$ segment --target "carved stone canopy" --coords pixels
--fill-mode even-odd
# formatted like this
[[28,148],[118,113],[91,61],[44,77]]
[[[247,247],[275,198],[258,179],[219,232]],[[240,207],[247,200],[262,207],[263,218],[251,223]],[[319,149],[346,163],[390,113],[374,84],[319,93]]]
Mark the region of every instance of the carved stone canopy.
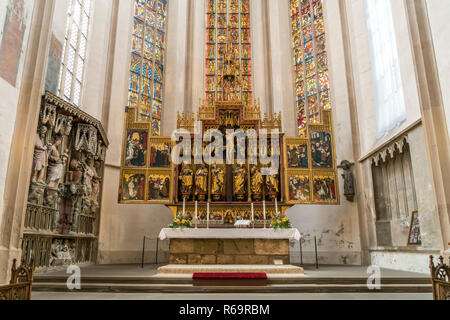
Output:
[[405,135],[396,140],[376,153],[371,159],[371,163],[372,163],[376,166],[378,166],[386,162],[390,159],[394,159],[396,154],[403,154],[405,151],[408,144],[408,137],[409,136]]

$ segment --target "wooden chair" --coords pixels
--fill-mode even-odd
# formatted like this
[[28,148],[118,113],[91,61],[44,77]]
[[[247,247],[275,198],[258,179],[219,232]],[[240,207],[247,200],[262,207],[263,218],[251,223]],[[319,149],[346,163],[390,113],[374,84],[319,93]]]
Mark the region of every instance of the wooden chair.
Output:
[[34,274],[34,269],[35,269],[33,260],[29,265],[22,264],[21,266],[17,267],[17,261],[18,260],[14,259],[12,268],[10,284],[5,286],[0,286],[0,300],[31,300],[32,286]]
[[431,276],[433,291],[433,296],[434,300],[450,300],[450,270],[449,266],[444,263],[444,259],[442,256],[439,258],[439,262],[437,266],[434,265],[434,261],[433,256],[430,256],[430,266]]

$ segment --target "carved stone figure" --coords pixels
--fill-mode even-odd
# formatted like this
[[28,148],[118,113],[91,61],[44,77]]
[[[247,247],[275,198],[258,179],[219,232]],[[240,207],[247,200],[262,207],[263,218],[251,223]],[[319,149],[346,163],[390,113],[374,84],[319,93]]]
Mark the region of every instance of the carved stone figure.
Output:
[[56,107],[52,105],[48,104],[45,104],[41,114],[41,122],[43,125],[47,125],[47,123],[50,127],[54,127],[56,122],[57,113],[56,112]]
[[59,199],[59,191],[54,189],[47,189],[46,194],[44,200],[44,206],[51,208],[56,208],[58,199]]
[[102,164],[98,161],[95,161],[94,166],[95,167],[91,168],[94,174],[93,178],[92,179],[92,190],[91,199],[95,201],[96,202],[98,202],[98,196],[100,187],[101,179],[99,176],[98,172],[99,172],[101,165]]
[[81,160],[81,154],[77,152],[74,154],[69,166],[70,172],[70,181],[74,184],[80,184],[83,176],[83,168]]
[[185,197],[189,197],[192,191],[193,183],[193,171],[190,166],[190,165],[183,164],[181,172],[179,179],[181,182],[181,192],[184,198]]
[[208,188],[208,170],[205,164],[201,164],[203,165],[197,170],[195,177],[196,183],[196,195],[200,201],[204,201],[206,197],[206,195]]
[[58,148],[62,142],[62,136],[57,136],[54,144],[51,146],[48,159],[48,163],[47,184],[49,188],[57,189],[63,174],[63,170],[66,163],[68,157],[65,151],[61,157]]
[[89,157],[88,162],[88,163],[83,165],[84,169],[83,176],[83,182],[85,193],[85,195],[89,198],[91,197],[92,193],[92,182],[94,175],[95,177],[94,166],[94,159]]
[[223,195],[224,189],[224,176],[225,174],[223,169],[215,164],[212,167],[212,188],[211,192],[215,201],[220,200],[221,196]]
[[64,132],[65,135],[68,136],[70,135],[73,125],[73,117],[69,116],[67,119],[66,126]]
[[93,155],[95,155],[97,151],[97,131],[95,127],[91,125],[85,124],[77,124],[77,130],[75,144],[75,149],[78,151],[83,150]]
[[243,200],[245,196],[246,192],[246,181],[247,171],[244,165],[239,165],[239,166],[235,168],[234,175],[233,183],[234,187],[234,194],[238,200]]
[[38,132],[35,137],[35,143],[33,159],[33,166],[32,171],[33,173],[32,178],[32,182],[37,183],[45,184],[44,177],[45,173],[47,153],[48,147],[46,144],[46,135],[48,130],[46,126],[41,126]]
[[251,190],[253,199],[257,201],[261,200],[262,196],[263,178],[261,171],[258,167],[257,168],[256,166],[252,168],[251,173],[252,180],[251,181]]
[[354,179],[353,173],[350,168],[354,165],[347,160],[343,160],[340,165],[339,168],[343,169],[344,173],[343,171],[342,177],[344,178],[344,194],[347,199],[350,203],[354,201],[355,194]]
[[33,182],[30,186],[30,188],[28,198],[28,202],[32,204],[39,205],[44,194],[45,189],[44,186],[37,184],[33,184]]
[[57,266],[68,265],[72,264],[72,257],[73,253],[71,252],[73,249],[71,251],[71,244],[66,240],[58,239],[54,239],[51,246],[50,265],[53,266]]

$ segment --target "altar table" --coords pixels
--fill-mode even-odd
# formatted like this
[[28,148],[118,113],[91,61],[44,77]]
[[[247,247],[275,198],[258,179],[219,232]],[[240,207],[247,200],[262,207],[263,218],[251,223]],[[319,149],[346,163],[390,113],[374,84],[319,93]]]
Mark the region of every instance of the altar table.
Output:
[[290,263],[290,241],[300,241],[301,235],[297,229],[183,229],[171,229],[167,228],[161,230],[159,237],[161,240],[170,239],[170,264],[209,265],[285,265]]

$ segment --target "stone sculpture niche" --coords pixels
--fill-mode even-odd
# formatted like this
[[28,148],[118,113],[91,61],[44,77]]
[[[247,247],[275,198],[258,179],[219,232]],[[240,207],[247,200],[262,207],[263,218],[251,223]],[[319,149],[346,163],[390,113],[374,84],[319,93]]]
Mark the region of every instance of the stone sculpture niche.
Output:
[[103,178],[103,170],[108,141],[100,122],[82,111],[57,97],[47,92],[43,99],[35,140],[27,209],[26,213],[23,246],[24,259],[34,259],[37,267],[46,267],[81,262],[87,262],[91,260],[97,233],[96,226],[100,211],[100,194]]

